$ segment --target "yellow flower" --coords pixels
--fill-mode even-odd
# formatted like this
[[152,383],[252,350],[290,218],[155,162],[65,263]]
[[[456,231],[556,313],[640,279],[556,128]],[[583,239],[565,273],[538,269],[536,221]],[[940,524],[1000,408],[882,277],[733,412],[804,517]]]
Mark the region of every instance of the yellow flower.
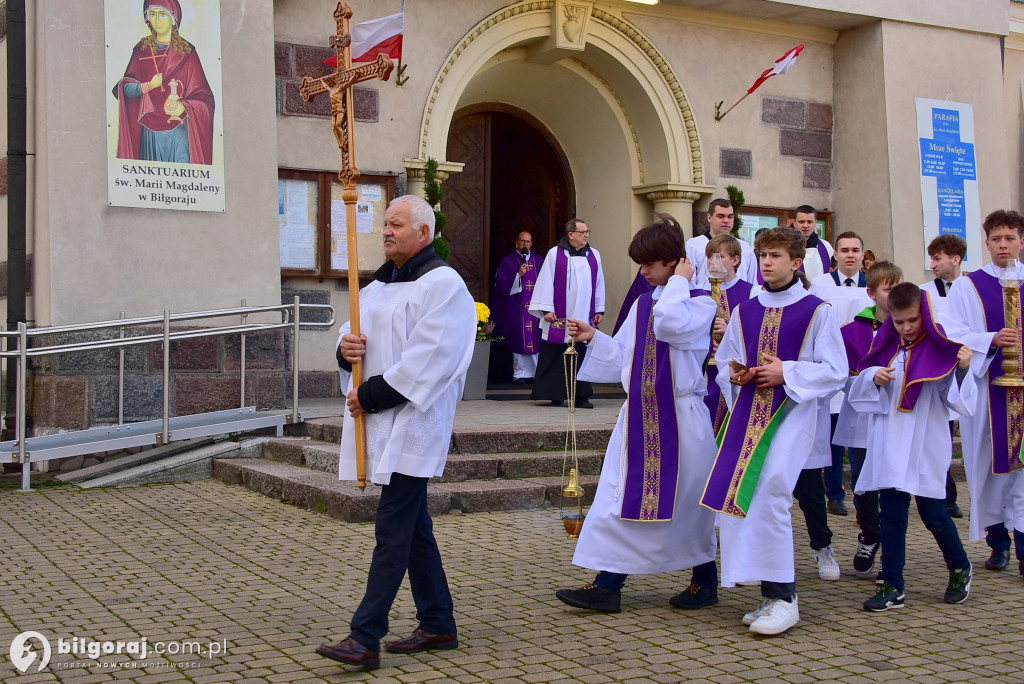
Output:
[[490,311],[488,307],[484,304],[480,302],[476,302],[475,304],[477,312],[478,323],[485,323],[489,321],[490,317]]

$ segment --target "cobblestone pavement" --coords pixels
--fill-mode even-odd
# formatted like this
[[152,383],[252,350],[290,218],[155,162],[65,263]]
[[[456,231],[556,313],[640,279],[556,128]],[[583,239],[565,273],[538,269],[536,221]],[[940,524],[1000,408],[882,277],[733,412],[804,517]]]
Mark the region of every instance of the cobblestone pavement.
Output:
[[[819,581],[797,508],[795,514],[801,622],[786,635],[754,639],[740,623],[740,616],[759,602],[756,586],[722,590],[719,605],[692,613],[671,609],[667,599],[686,585],[688,573],[631,578],[624,589],[622,614],[602,615],[570,609],[554,600],[553,590],[589,581],[591,574],[570,564],[574,544],[564,538],[555,510],[442,516],[434,521],[454,594],[462,648],[403,657],[383,653],[381,669],[371,673],[343,668],[314,654],[315,645],[345,637],[349,619],[362,591],[373,542],[373,524],[349,524],[264,498],[239,487],[207,482],[86,491],[67,486],[0,494],[0,681],[63,681],[81,684],[119,680],[138,682],[298,681],[465,682],[775,682],[968,681],[1021,682],[1024,678],[1024,580],[1014,570],[996,574],[981,567],[988,554],[983,542],[969,543],[968,551],[978,570],[969,601],[955,607],[941,602],[947,576],[937,547],[914,515],[910,526],[907,608],[890,613],[866,614],[859,606],[873,591],[873,582],[845,575],[839,582]],[[224,652],[196,655],[102,656],[97,664],[86,657],[58,653],[57,639],[165,642],[218,642]],[[8,657],[11,640],[25,630],[39,631],[54,647],[49,667],[18,675]],[[853,516],[832,519],[836,547],[846,573],[856,544]],[[415,610],[406,586],[392,612],[392,634],[405,637],[415,626]],[[966,539],[966,519],[957,524]]]

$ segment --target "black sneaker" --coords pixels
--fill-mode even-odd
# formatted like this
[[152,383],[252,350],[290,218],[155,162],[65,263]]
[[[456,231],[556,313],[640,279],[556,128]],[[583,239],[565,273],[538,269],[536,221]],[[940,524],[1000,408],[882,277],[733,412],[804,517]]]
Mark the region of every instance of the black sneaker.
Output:
[[687,590],[671,598],[669,602],[672,606],[683,609],[692,610],[703,608],[714,605],[718,602],[717,587],[705,587],[691,583]]
[[828,501],[827,506],[827,512],[832,515],[847,516],[849,511],[842,500],[833,499]]
[[951,604],[960,604],[968,598],[973,572],[972,566],[970,562],[966,568],[952,570],[949,574],[950,575],[949,582],[944,597],[945,602]]
[[957,519],[963,518],[963,513],[961,509],[957,503],[952,503],[946,505],[947,510],[950,516]]
[[879,541],[869,545],[863,541],[864,537],[862,534],[858,536],[858,547],[853,562],[854,571],[860,576],[865,577],[871,576],[870,575],[875,563],[875,559],[879,546]]
[[875,578],[875,583],[877,586],[881,586],[884,584],[884,580],[882,578],[882,572],[883,571],[879,570]]
[[575,607],[609,613],[620,613],[620,592],[602,588],[591,582],[578,589],[561,589],[556,592],[556,597],[565,604]]
[[904,608],[904,593],[887,584],[883,583],[876,592],[873,597],[864,602],[863,606],[865,610],[875,612],[881,612],[893,609]]
[[998,571],[1006,568],[1009,560],[1010,554],[1009,550],[993,550],[990,556],[985,563],[985,568],[989,570],[994,570]]
[[1020,559],[1018,562],[1019,566],[1019,573],[1023,578],[1024,576],[1024,559]]

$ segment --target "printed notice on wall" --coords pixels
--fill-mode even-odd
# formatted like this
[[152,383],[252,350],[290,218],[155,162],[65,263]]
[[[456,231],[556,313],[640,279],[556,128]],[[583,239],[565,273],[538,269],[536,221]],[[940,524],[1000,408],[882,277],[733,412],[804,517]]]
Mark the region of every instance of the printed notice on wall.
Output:
[[936,237],[943,234],[953,234],[967,241],[967,255],[963,262],[964,267],[972,270],[982,265],[981,238],[981,218],[975,147],[975,131],[972,105],[946,101],[916,98],[921,170],[921,184],[924,236],[923,258],[926,269],[930,263],[926,246]]
[[104,0],[108,183],[108,202],[111,206],[225,212],[220,13],[220,0],[181,0],[165,3],[144,3],[140,0]]

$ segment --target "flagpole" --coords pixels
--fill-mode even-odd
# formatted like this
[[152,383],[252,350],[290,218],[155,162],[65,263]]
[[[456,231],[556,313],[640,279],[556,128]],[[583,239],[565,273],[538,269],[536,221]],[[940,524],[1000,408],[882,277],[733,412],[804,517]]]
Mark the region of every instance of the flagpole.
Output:
[[723,113],[719,114],[719,112],[722,102],[717,103],[716,107],[715,122],[719,121],[722,119],[745,99],[752,93],[748,92],[731,106]]

